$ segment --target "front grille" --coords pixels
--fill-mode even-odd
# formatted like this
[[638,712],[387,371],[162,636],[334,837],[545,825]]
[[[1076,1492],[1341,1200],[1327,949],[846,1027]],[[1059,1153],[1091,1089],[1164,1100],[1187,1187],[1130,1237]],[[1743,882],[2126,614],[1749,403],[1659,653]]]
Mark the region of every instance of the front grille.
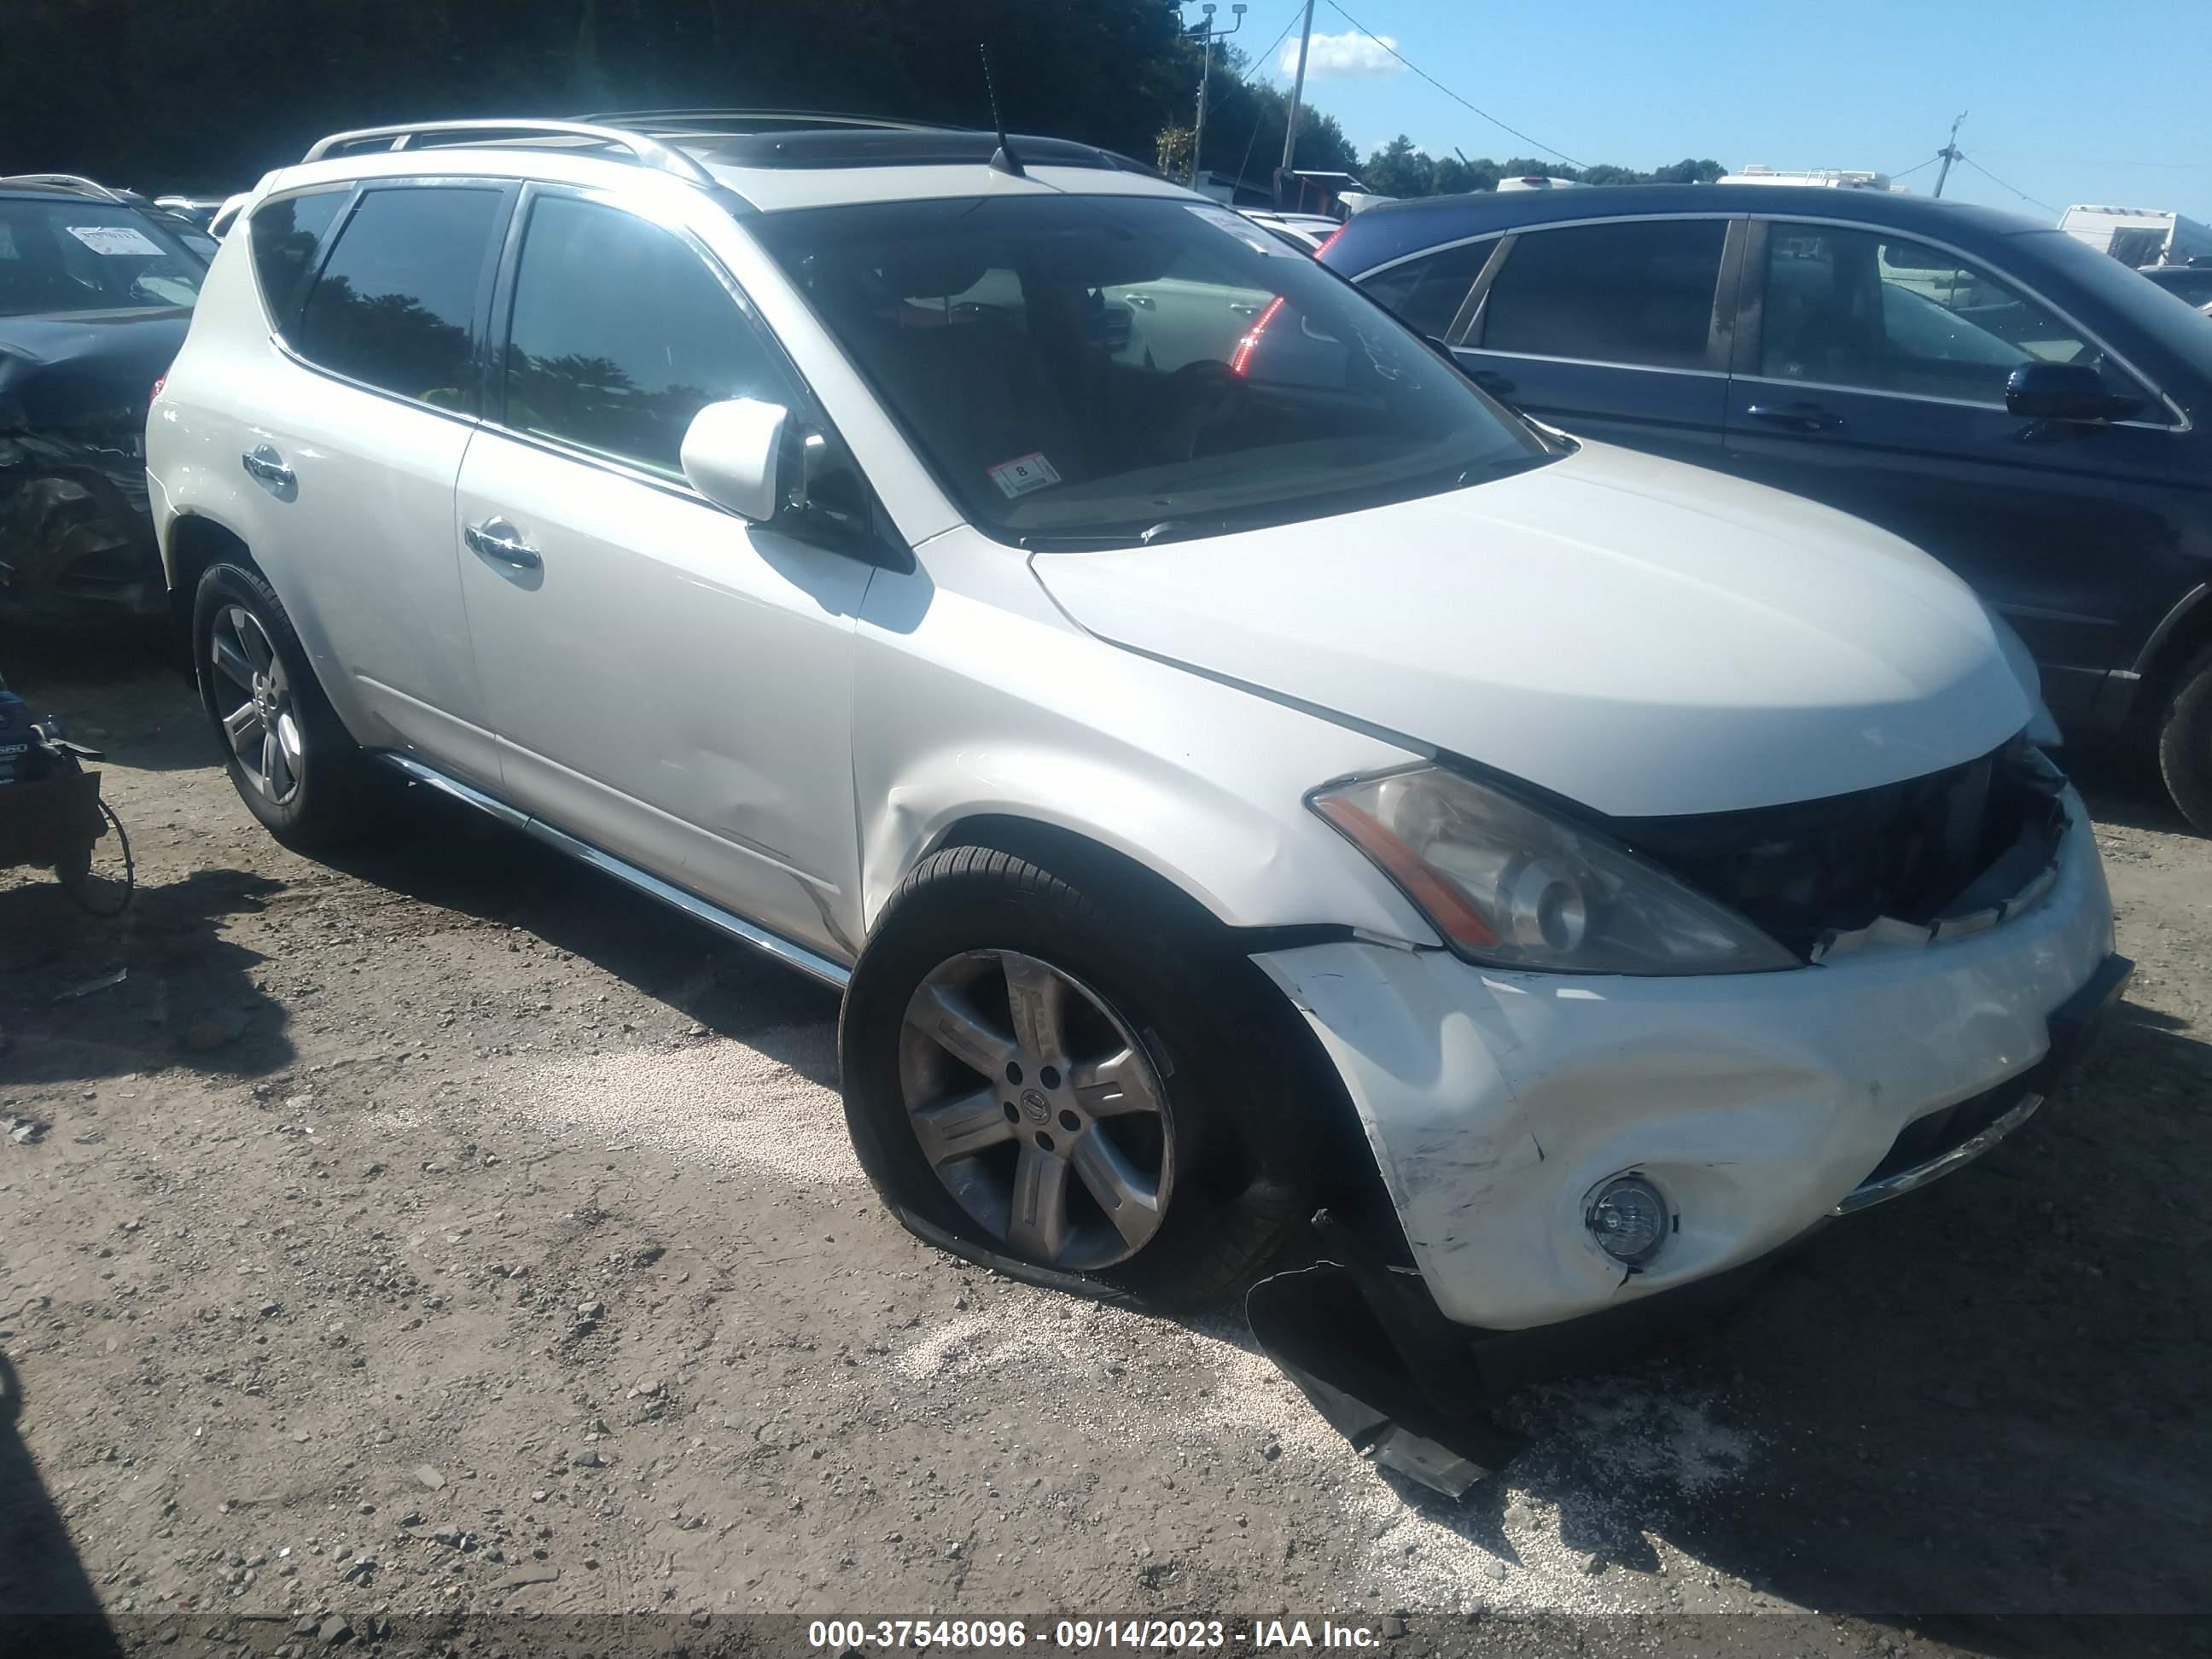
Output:
[[1977,760],[1918,778],[1820,800],[1714,814],[1615,820],[1612,832],[1638,852],[1750,920],[1790,950],[1810,960],[1829,935],[1853,933],[1883,919],[1931,927],[1968,896],[1978,878],[2004,859],[2039,869],[2050,860],[2035,856],[2039,845],[2053,857],[2063,817],[2057,798],[2063,781],[2047,760],[2021,738]]

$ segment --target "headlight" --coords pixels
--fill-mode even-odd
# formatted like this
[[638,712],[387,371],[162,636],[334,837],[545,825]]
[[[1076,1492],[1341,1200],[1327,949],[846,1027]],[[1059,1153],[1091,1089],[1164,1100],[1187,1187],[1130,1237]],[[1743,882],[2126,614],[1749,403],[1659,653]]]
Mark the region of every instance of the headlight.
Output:
[[1312,795],[1310,804],[1389,875],[1463,957],[1504,969],[1651,975],[1758,972],[1801,967],[1802,961],[1743,919],[1620,847],[1552,817],[1498,791],[1436,767],[1423,767],[1328,786]]

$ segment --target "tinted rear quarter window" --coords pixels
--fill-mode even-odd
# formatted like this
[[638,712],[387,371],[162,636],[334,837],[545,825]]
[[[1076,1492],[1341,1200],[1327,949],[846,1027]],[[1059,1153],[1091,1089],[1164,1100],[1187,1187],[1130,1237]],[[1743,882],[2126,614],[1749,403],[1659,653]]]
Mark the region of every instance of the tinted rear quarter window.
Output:
[[487,288],[507,199],[502,189],[459,186],[404,186],[368,191],[346,222],[307,295],[295,337],[298,349],[312,362],[355,380],[436,407],[472,413],[479,407],[475,356],[479,306]]
[[257,209],[249,222],[249,235],[258,283],[270,318],[280,331],[285,331],[296,316],[306,276],[320,240],[350,194],[349,188],[342,188],[267,201]]
[[1374,299],[1417,332],[1440,339],[1444,338],[1472,285],[1497,245],[1493,239],[1441,250],[1407,260],[1361,280],[1361,285]]
[[1705,368],[1727,222],[1720,218],[1625,222],[1522,232],[1485,299],[1479,343],[1487,349],[1642,366],[1686,368]]

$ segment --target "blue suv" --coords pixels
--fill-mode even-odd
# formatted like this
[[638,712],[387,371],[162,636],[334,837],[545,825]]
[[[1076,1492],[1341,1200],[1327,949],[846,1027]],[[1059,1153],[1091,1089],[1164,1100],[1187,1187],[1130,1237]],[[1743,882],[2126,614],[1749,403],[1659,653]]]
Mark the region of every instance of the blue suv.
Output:
[[2212,834],[2212,320],[2087,244],[2012,215],[1909,196],[1814,187],[1657,185],[1441,198],[1377,206],[1356,216],[1319,256],[1420,331],[1445,344],[1477,384],[1532,416],[1575,433],[1717,468],[1825,502],[1891,530],[1942,560],[2008,617],[2041,665],[2049,706],[2076,733],[2148,733],[2172,799],[2198,830]]

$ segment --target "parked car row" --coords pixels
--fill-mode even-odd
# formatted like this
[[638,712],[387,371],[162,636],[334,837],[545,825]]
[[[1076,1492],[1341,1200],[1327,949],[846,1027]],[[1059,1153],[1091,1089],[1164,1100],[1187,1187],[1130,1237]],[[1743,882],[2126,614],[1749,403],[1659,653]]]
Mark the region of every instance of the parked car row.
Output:
[[1535,417],[1571,431],[1778,488],[1885,527],[1948,563],[2012,622],[2039,661],[2050,707],[2075,732],[2148,735],[2175,803],[2200,830],[2212,832],[2212,327],[2157,285],[2065,233],[1992,210],[1882,192],[1718,185],[1463,197],[1380,206],[1352,220],[1320,257],[1452,353],[1480,386]]
[[[570,122],[489,121],[336,135],[262,181],[217,255],[148,426],[152,508],[170,584],[189,600],[204,711],[243,803],[276,836],[307,848],[363,832],[392,781],[438,788],[842,990],[841,1073],[854,1145],[890,1208],[922,1237],[1015,1274],[1162,1301],[1207,1298],[1251,1276],[1324,1206],[1381,1273],[1382,1317],[1483,1352],[1708,1286],[1815,1228],[1957,1169],[2027,1121],[2126,980],[2091,825],[2055,763],[2033,662],[1965,584],[1892,532],[1755,482],[1637,451],[1638,419],[1561,380],[1576,361],[1537,342],[1656,343],[1655,409],[1701,385],[1717,450],[1728,423],[1745,270],[1800,260],[1765,301],[1779,398],[1848,397],[1850,332],[1879,326],[1889,278],[1942,343],[1967,266],[1881,259],[1859,222],[1778,228],[1726,205],[1636,255],[1378,207],[1351,265],[1413,329],[1274,233],[1112,154],[1034,137],[695,112]],[[2074,345],[1991,292],[1957,328],[2022,331],[2057,377],[2019,395],[2138,400],[2050,417],[2037,454],[2183,429],[2194,396],[2109,299],[2089,316],[2127,358]],[[1422,332],[1510,371],[1521,410],[1485,395]],[[1529,209],[1597,219],[1580,190],[1521,197]],[[1779,320],[1785,297],[1845,328]]]

